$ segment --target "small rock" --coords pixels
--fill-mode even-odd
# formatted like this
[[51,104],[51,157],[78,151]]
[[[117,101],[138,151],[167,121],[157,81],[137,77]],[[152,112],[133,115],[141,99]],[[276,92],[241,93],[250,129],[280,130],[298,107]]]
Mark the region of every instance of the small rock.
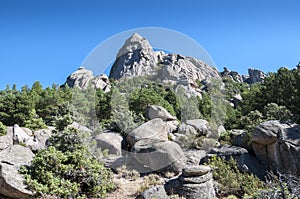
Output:
[[211,168],[208,166],[200,165],[197,165],[193,166],[189,166],[183,169],[182,174],[182,175],[186,177],[195,176],[201,176],[206,174],[210,172],[211,172]]
[[156,186],[152,187],[143,192],[139,198],[140,199],[167,199],[169,198],[163,186]]

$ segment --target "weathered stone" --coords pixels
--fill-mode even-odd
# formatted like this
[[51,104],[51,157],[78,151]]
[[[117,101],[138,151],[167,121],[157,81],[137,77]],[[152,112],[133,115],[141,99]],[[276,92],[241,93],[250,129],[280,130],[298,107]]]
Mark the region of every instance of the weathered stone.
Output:
[[263,82],[263,81],[266,76],[262,71],[257,69],[249,68],[248,70],[249,78],[244,81],[251,84],[255,83],[262,82]]
[[146,115],[145,113],[146,118],[152,120],[150,119],[158,118],[162,119],[164,121],[169,121],[176,120],[177,118],[169,113],[166,109],[160,106],[152,105],[151,105],[146,108]]
[[14,143],[22,143],[26,144],[29,141],[33,139],[33,138],[26,133],[21,127],[18,126],[20,125],[15,124],[13,128],[13,139]]
[[210,152],[210,154],[216,154],[220,156],[239,156],[243,154],[247,154],[249,152],[245,149],[240,147],[227,145],[224,145],[219,147],[213,148]]
[[147,139],[158,140],[167,141],[168,139],[168,130],[169,130],[168,126],[163,120],[159,118],[155,118],[145,123],[138,127],[128,134],[126,141],[130,144],[128,145],[132,146],[138,141],[142,139]]
[[119,79],[124,77],[145,76],[150,76],[164,83],[174,85],[175,91],[178,91],[181,87],[185,92],[186,96],[190,97],[193,96],[197,96],[201,97],[196,80],[204,80],[209,81],[213,79],[221,82],[221,78],[216,68],[214,68],[199,60],[193,58],[175,54],[166,54],[162,52],[154,52],[151,46],[147,40],[138,34],[135,33],[128,39],[120,50],[110,72],[110,78]]
[[12,198],[29,198],[33,193],[26,189],[26,186],[23,184],[24,180],[22,176],[18,172],[19,168],[23,165],[27,165],[33,160],[34,154],[28,148],[18,145],[14,145],[0,152],[0,194]]
[[8,147],[13,145],[13,128],[11,127],[7,127],[7,134],[0,137],[0,151],[4,149],[8,148]]
[[208,166],[200,165],[196,165],[194,166],[189,166],[184,168],[182,172],[182,174],[184,177],[197,176],[202,176],[206,174],[211,172],[211,168]]
[[286,172],[291,172],[297,175],[300,175],[300,129],[300,125],[294,124],[290,124],[278,121],[269,121],[262,123],[254,129],[252,136],[252,143],[254,151],[257,156],[261,161],[267,165],[271,166],[275,170],[282,170]]
[[25,127],[21,127],[21,128],[27,135],[32,136],[33,136],[33,133],[31,129],[30,131],[30,129]]
[[[184,169],[189,172],[188,173],[184,172],[177,178],[173,179],[169,181],[165,184],[165,189],[168,194],[177,194],[186,198],[193,199],[203,198],[204,199],[210,199],[215,197],[215,194],[213,178],[210,167],[205,166],[201,166],[197,165],[199,166],[192,166],[191,168],[187,167]],[[191,175],[191,174],[195,174],[196,175]]]
[[241,147],[246,149],[247,151],[252,153],[253,151],[253,149],[251,143],[251,135],[249,135],[247,131],[243,130],[239,130],[236,129],[232,130],[231,131],[232,136],[231,140],[231,144],[235,146]]
[[110,86],[108,78],[105,74],[103,74],[100,76],[94,77],[93,72],[90,70],[85,69],[84,67],[80,67],[79,69],[70,75],[67,79],[65,84],[72,88],[75,87],[76,87],[83,90],[87,89],[90,86],[96,89],[101,89],[105,92],[107,92],[110,90]]
[[195,128],[199,133],[206,135],[208,133],[210,126],[209,128],[209,124],[206,120],[200,119],[195,119],[191,120],[188,120],[187,119],[186,124],[191,126]]
[[169,198],[165,191],[163,186],[159,185],[160,186],[155,186],[148,189],[142,193],[140,197],[137,198],[139,199],[167,199]]
[[199,165],[201,159],[202,159],[207,155],[207,151],[203,150],[189,149],[185,151],[184,152],[187,158],[187,165]]
[[122,142],[123,138],[120,134],[112,132],[107,132],[109,133],[102,133],[97,135],[93,138],[96,142],[97,143],[97,147],[101,149],[102,150],[108,150],[109,154],[120,155],[122,155]]
[[88,128],[76,122],[71,123],[73,124],[68,125],[68,127],[71,127],[83,132],[87,132],[90,133],[93,131]]
[[178,129],[179,123],[177,120],[173,120],[171,121],[166,121],[166,122],[168,126],[168,130],[169,128],[168,133],[172,133],[176,131]]
[[41,150],[46,148],[48,144],[49,138],[50,138],[52,134],[52,130],[50,129],[40,129],[42,130],[35,131],[34,134],[34,139],[35,143],[36,144],[32,145],[31,149],[35,151]]
[[182,134],[188,136],[197,136],[198,134],[196,130],[193,126],[185,124],[186,123],[183,123],[179,126],[178,131],[177,133]]
[[135,143],[134,147],[132,149],[132,156],[149,171],[157,171],[162,173],[167,172],[172,172],[176,173],[180,172],[186,163],[186,159],[185,155],[179,145],[174,142],[170,141],[164,141],[156,140],[144,139]]

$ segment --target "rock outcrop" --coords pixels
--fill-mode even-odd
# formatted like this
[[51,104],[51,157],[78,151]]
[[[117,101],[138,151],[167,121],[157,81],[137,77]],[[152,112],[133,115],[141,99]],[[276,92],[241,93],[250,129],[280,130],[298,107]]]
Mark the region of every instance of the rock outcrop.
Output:
[[252,83],[263,82],[263,81],[266,76],[262,71],[257,69],[249,68],[248,70],[249,78],[244,80],[246,82],[252,84]]
[[210,199],[215,197],[214,183],[211,168],[207,166],[198,165],[196,166],[191,166],[184,168],[182,173],[178,178],[168,181],[165,186],[165,190],[166,190],[168,194],[177,194],[186,198],[193,199]]
[[225,67],[223,72],[220,73],[222,78],[224,79],[228,79],[233,81],[236,82],[242,83],[243,82],[250,84],[258,83],[259,82],[263,82],[263,81],[266,76],[264,72],[260,70],[251,68],[248,69],[248,75],[241,75],[237,72],[235,71],[231,71],[229,70]]
[[163,82],[173,85],[177,89],[183,88],[189,96],[193,95],[195,96],[200,95],[201,90],[198,87],[196,80],[200,81],[204,80],[209,81],[213,79],[222,81],[217,69],[216,69],[197,59],[176,54],[166,54],[163,52],[155,52],[147,40],[138,34],[136,32],[128,39],[120,50],[110,72],[109,78],[119,79],[124,77],[145,76],[153,76]]
[[299,176],[300,174],[300,125],[296,124],[290,124],[278,121],[269,121],[262,123],[254,129],[252,136],[252,143],[253,149],[258,158],[264,163],[269,166],[273,169],[287,172],[291,172]]
[[233,81],[241,83],[245,81],[244,80],[243,76],[238,73],[239,72],[234,71],[230,71],[228,68],[224,67],[224,71],[220,73],[222,78],[229,79]]
[[26,187],[23,182],[24,182],[22,175],[18,173],[20,166],[27,165],[30,163],[34,156],[34,154],[28,148],[18,145],[13,145],[0,152],[0,194],[8,197],[17,199],[22,198],[29,198],[32,194]]
[[79,67],[78,70],[71,74],[67,79],[65,85],[67,85],[72,88],[75,87],[76,87],[83,90],[88,88],[90,86],[96,89],[101,89],[105,92],[107,92],[109,91],[111,86],[110,85],[108,77],[104,74],[103,74],[100,76],[94,76],[92,71],[84,68],[85,67]]

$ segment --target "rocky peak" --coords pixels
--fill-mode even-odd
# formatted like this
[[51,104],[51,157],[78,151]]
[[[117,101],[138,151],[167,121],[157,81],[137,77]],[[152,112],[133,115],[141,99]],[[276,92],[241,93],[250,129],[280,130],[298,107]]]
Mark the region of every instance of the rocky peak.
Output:
[[119,51],[117,55],[115,63],[114,63],[110,72],[110,77],[115,79],[119,79],[122,77],[134,76],[143,75],[150,75],[153,73],[154,69],[158,62],[157,55],[153,50],[147,39],[143,38],[140,34],[135,33],[128,39],[127,39],[125,43]]
[[110,78],[119,79],[123,77],[129,77],[150,75],[154,75],[163,82],[173,84],[177,90],[179,86],[184,88],[190,96],[193,95],[201,95],[197,90],[196,80],[200,81],[214,79],[221,80],[218,71],[214,68],[201,61],[191,57],[188,57],[177,54],[166,54],[163,52],[155,52],[149,43],[148,40],[136,33],[127,40],[120,50],[110,72]]

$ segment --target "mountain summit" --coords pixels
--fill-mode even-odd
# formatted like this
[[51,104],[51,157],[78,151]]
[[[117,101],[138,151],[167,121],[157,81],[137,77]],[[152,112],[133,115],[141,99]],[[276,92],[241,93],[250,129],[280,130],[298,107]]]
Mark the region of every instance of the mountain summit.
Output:
[[159,53],[153,51],[153,50],[147,39],[143,38],[140,34],[134,33],[131,37],[127,39],[125,43],[118,53],[115,61],[110,72],[109,77],[116,79],[120,79],[121,77],[132,76],[148,75],[152,74],[154,70],[158,63],[158,57]]
[[197,85],[196,80],[209,82],[211,79],[222,80],[216,68],[212,67],[200,60],[190,57],[183,56],[178,54],[167,54],[161,51],[158,52],[154,51],[147,39],[136,33],[134,33],[125,43],[121,48],[111,69],[109,77],[111,78],[118,79],[126,77],[142,76],[147,75],[155,75],[156,78],[166,83],[170,83],[176,87],[181,86],[187,91],[191,91],[193,95],[197,95]]

